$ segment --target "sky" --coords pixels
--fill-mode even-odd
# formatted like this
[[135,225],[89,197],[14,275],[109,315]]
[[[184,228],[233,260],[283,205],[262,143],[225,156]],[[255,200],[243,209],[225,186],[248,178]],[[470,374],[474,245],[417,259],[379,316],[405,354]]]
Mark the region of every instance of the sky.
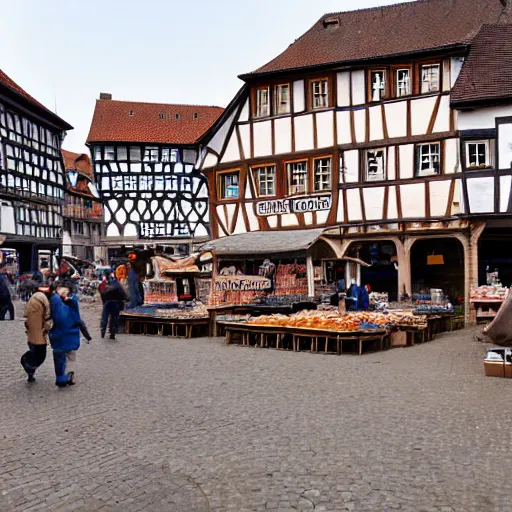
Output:
[[2,15],[2,33],[0,39],[0,68],[30,94],[73,126],[63,144],[64,149],[77,152],[87,152],[85,144],[97,98],[100,92],[111,93],[116,100],[227,106],[243,83],[236,76],[256,69],[276,56],[312,26],[323,14],[396,3],[391,0],[95,0],[0,0],[0,11]]

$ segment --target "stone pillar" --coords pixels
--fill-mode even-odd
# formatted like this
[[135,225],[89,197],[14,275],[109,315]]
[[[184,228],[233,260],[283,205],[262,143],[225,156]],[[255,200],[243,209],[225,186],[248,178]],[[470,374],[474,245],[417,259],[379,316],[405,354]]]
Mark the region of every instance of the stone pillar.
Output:
[[468,252],[468,261],[467,272],[465,276],[465,287],[466,295],[465,299],[468,304],[468,308],[465,317],[466,324],[476,324],[476,315],[470,302],[470,294],[472,289],[478,287],[478,269],[479,259],[478,252],[479,240],[486,226],[485,222],[471,223],[470,230]]
[[311,299],[315,296],[314,275],[314,271],[313,258],[311,254],[307,255],[306,265],[307,275],[308,291],[308,295]]

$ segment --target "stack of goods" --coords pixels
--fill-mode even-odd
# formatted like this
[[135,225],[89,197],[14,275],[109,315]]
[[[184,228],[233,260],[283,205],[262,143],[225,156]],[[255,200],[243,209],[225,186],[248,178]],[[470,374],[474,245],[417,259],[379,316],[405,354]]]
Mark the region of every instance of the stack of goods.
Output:
[[176,282],[173,280],[148,280],[143,283],[144,289],[144,298],[145,304],[159,304],[175,302],[178,300],[176,286]]
[[189,319],[199,319],[208,318],[208,311],[206,307],[202,303],[198,302],[193,302],[190,306],[186,308],[168,309],[156,309],[156,316],[161,318],[176,319],[180,319],[184,320]]
[[481,286],[477,288],[472,290],[470,296],[471,300],[475,302],[482,301],[499,301],[503,302],[506,298],[508,294],[509,289],[500,285],[496,285],[492,286]]
[[380,292],[370,292],[369,297],[370,305],[374,305],[378,303],[388,303],[389,301],[389,296],[387,292],[382,293]]
[[354,312],[341,315],[336,311],[302,311],[292,315],[267,315],[248,319],[249,324],[256,325],[290,327],[310,328],[328,331],[336,331],[341,332],[365,329],[393,327],[409,327],[422,328],[426,327],[427,323],[426,317],[419,316],[415,316],[409,311],[404,311],[389,313]]
[[265,297],[264,304],[270,306],[291,306],[291,305],[303,302],[311,302],[311,300],[306,293],[302,295],[270,295]]
[[307,283],[306,264],[279,264],[276,273],[276,294],[281,295],[292,295],[307,294],[308,287]]
[[415,313],[422,314],[428,314],[451,313],[454,311],[453,306],[454,305],[448,304],[444,306],[442,305],[427,304],[421,304],[416,308]]
[[226,315],[216,315],[216,321],[223,322],[238,322],[247,323],[250,318],[250,315],[228,314],[224,314]]

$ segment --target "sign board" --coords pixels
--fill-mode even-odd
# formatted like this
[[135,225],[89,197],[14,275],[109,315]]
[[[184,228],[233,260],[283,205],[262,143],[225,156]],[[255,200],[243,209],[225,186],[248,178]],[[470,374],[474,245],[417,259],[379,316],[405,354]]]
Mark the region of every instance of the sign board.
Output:
[[271,287],[271,281],[267,278],[260,276],[232,275],[230,276],[216,276],[214,279],[214,292],[226,292],[238,291],[242,292],[247,291],[263,291]]
[[261,201],[256,204],[256,212],[258,216],[280,215],[292,213],[301,213],[321,211],[330,210],[332,202],[331,195],[327,196],[306,197],[296,198],[291,198],[275,200]]

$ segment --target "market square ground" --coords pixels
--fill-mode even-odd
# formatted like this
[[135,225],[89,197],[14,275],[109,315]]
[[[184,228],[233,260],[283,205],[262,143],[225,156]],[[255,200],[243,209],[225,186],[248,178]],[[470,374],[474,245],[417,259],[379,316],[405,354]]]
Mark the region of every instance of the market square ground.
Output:
[[0,511],[174,511],[185,512],[270,510],[455,512],[512,510],[511,381],[484,377],[483,358],[487,346],[474,341],[472,330],[446,334],[425,345],[356,357],[284,352],[224,345],[220,339],[175,340],[120,335],[117,342],[99,339],[97,306],[85,306],[83,310],[95,336],[91,345],[83,345],[79,353],[77,387],[60,391],[55,387],[51,356],[47,359],[34,385],[27,384],[19,363],[25,340],[22,320],[0,323]]

